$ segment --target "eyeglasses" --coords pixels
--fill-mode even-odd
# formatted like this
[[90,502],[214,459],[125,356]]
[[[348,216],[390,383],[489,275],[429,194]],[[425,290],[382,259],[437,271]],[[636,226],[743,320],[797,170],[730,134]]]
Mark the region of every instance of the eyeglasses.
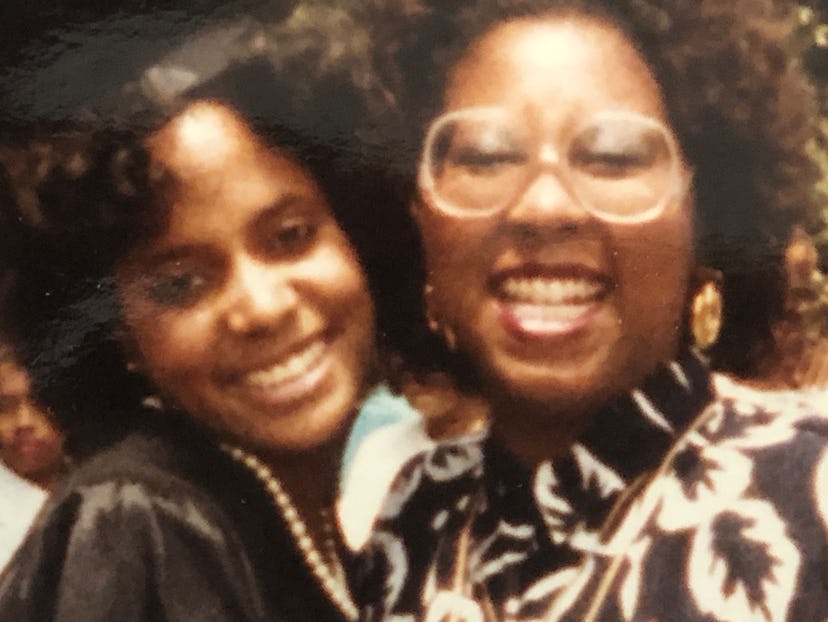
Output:
[[507,209],[518,201],[541,172],[553,172],[566,190],[585,210],[606,221],[621,223],[641,222],[657,217],[671,200],[684,197],[693,174],[682,162],[675,137],[660,121],[628,111],[608,111],[592,116],[565,134],[559,144],[553,144],[531,128],[526,120],[502,108],[469,108],[450,112],[437,118],[428,130],[419,168],[419,187],[433,207],[447,215],[459,218],[490,216]]

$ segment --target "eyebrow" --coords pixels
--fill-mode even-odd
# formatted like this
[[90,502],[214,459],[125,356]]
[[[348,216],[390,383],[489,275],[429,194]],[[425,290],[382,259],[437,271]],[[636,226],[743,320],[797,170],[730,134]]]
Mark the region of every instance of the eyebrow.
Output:
[[262,222],[267,220],[296,205],[307,204],[315,204],[319,201],[321,197],[317,197],[307,194],[300,194],[292,191],[283,195],[269,205],[260,210],[260,212],[253,220],[251,224],[254,227]]

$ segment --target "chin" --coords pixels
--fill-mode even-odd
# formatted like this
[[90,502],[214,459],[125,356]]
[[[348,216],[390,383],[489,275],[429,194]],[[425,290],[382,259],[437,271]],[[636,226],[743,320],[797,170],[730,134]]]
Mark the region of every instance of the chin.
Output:
[[608,364],[606,352],[594,351],[587,356],[557,362],[548,360],[543,363],[538,361],[506,360],[492,366],[491,379],[506,393],[516,399],[534,402],[573,402],[592,399],[596,394],[605,392],[610,379],[603,376]]
[[[278,438],[274,438],[273,449],[291,452],[309,451],[344,441],[354,415],[355,395],[342,395],[342,391],[328,396],[322,400],[308,404],[297,413],[290,423],[283,422]],[[285,429],[285,425],[289,425],[289,429]]]

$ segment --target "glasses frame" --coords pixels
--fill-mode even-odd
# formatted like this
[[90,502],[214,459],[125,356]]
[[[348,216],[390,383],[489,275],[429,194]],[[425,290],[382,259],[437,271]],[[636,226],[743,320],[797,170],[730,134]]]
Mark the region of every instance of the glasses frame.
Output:
[[671,201],[683,199],[692,185],[693,171],[685,162],[673,132],[663,123],[651,117],[623,109],[602,111],[588,117],[566,136],[569,141],[588,126],[603,118],[631,120],[656,129],[663,134],[671,157],[674,180],[657,204],[639,213],[627,216],[603,212],[586,202],[572,186],[567,171],[567,165],[561,160],[560,153],[549,141],[539,141],[538,150],[533,159],[534,174],[528,174],[522,186],[516,191],[514,196],[502,205],[482,210],[459,207],[440,197],[436,190],[436,182],[432,174],[432,146],[438,134],[446,124],[460,118],[478,117],[485,119],[498,115],[513,119],[517,116],[503,107],[469,107],[448,112],[434,119],[428,127],[420,159],[418,173],[418,187],[427,204],[440,213],[456,219],[473,219],[490,218],[513,207],[540,174],[552,170],[569,195],[582,209],[602,221],[620,224],[635,224],[658,218]]

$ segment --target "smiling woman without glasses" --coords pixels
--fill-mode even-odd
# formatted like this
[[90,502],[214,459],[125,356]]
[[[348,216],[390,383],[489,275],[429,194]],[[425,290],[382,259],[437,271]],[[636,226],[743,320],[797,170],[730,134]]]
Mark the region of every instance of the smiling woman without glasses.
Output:
[[826,407],[826,396],[759,393],[711,372],[701,351],[707,350],[714,367],[748,373],[769,334],[770,321],[781,304],[782,251],[793,221],[808,219],[815,203],[812,185],[818,175],[805,149],[814,127],[809,91],[785,47],[786,19],[770,2],[548,0],[479,2],[402,4],[397,23],[388,2],[375,25],[380,63],[420,148],[413,214],[421,232],[425,262],[424,304],[429,328],[445,342],[443,364],[465,388],[485,395],[493,409],[489,435],[446,444],[410,463],[392,491],[369,549],[362,593],[368,620],[783,620],[822,620],[828,615],[828,591],[823,574],[827,519],[828,428],[817,409]]
[[[8,620],[258,620],[345,620],[357,617],[344,580],[346,561],[332,517],[340,456],[357,406],[376,376],[373,289],[377,258],[374,236],[353,227],[371,222],[393,240],[392,221],[372,212],[384,187],[378,175],[366,175],[354,131],[365,105],[347,75],[328,63],[309,78],[308,68],[316,58],[306,46],[300,62],[285,62],[296,41],[280,29],[279,54],[269,50],[207,78],[176,98],[171,112],[154,115],[146,130],[61,133],[32,143],[7,160],[9,177],[16,180],[16,203],[4,205],[17,278],[9,296],[11,323],[25,346],[37,395],[64,419],[69,440],[87,458],[55,492],[26,543],[0,581],[0,618]],[[329,92],[338,92],[343,111],[312,107]],[[334,147],[319,132],[339,131]]]

